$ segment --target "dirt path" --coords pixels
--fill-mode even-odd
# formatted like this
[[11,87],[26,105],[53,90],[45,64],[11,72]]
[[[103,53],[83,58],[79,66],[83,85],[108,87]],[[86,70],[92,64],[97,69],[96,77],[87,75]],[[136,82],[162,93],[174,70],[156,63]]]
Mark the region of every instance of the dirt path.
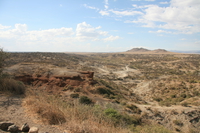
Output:
[[[33,118],[25,113],[25,109],[21,105],[23,98],[18,96],[9,96],[2,94],[0,94],[0,122],[5,121],[9,121],[15,123],[17,126],[21,127],[23,124],[28,123],[29,126],[32,127],[34,126],[39,128],[39,133],[45,133],[43,132],[54,133],[63,133],[63,131],[61,131],[56,127],[55,127],[48,125],[42,125],[44,124],[34,122]],[[3,132],[5,131],[0,130],[0,133],[5,133],[7,132]]]

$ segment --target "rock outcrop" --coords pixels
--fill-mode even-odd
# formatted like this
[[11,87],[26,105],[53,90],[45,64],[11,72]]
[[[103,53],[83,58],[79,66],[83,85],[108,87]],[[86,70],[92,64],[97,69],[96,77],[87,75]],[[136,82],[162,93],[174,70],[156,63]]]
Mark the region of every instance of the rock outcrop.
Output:
[[15,79],[21,81],[26,84],[38,87],[53,88],[51,87],[58,88],[71,86],[76,87],[81,86],[81,87],[89,85],[92,85],[94,82],[93,78],[94,76],[94,72],[86,71],[74,71],[64,68],[60,68],[53,66],[45,66],[29,64],[18,64],[18,65],[11,67],[4,71],[14,76]]
[[20,130],[18,126],[17,126],[12,122],[8,122],[4,121],[6,122],[0,122],[0,132],[2,130],[8,132],[6,131],[14,133],[23,132],[34,133],[38,133],[39,129],[38,127],[31,127],[31,129],[27,123],[23,125],[22,126]]

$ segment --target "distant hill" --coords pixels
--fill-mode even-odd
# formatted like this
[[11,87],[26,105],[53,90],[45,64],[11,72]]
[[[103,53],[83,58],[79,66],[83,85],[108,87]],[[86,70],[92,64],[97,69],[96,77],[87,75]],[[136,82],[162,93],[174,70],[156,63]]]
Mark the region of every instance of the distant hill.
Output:
[[132,49],[125,52],[129,52],[140,53],[148,53],[146,52],[151,53],[165,53],[170,52],[164,49],[159,49],[151,50],[143,48],[134,48]]
[[155,49],[157,50],[152,50],[152,52],[158,53],[169,52],[167,50],[163,49]]
[[145,52],[152,51],[144,48],[134,48],[125,52]]

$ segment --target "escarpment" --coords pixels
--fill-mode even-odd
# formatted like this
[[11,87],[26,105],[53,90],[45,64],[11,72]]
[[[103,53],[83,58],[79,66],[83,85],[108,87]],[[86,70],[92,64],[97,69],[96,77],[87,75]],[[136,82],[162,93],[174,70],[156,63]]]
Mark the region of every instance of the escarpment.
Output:
[[15,67],[9,68],[6,70],[5,71],[10,74],[8,75],[13,75],[15,79],[21,81],[26,84],[38,87],[43,87],[50,88],[55,87],[53,88],[58,88],[70,86],[76,87],[81,86],[86,86],[94,84],[93,75],[94,77],[94,72],[86,71],[75,71],[69,70],[65,68],[48,67],[48,68],[44,66],[22,65],[16,65]]

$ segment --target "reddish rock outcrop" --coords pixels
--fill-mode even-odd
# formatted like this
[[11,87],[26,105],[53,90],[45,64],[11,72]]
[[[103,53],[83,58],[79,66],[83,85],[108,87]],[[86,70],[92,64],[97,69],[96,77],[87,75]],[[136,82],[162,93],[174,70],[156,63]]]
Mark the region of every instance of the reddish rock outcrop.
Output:
[[82,71],[78,72],[69,72],[67,76],[67,73],[63,74],[55,75],[49,75],[43,74],[45,75],[40,75],[36,74],[30,75],[25,74],[15,75],[15,79],[19,80],[27,84],[39,87],[39,86],[54,87],[66,87],[70,85],[71,86],[77,87],[80,86],[89,85],[93,84],[93,80],[94,72],[85,71]]

